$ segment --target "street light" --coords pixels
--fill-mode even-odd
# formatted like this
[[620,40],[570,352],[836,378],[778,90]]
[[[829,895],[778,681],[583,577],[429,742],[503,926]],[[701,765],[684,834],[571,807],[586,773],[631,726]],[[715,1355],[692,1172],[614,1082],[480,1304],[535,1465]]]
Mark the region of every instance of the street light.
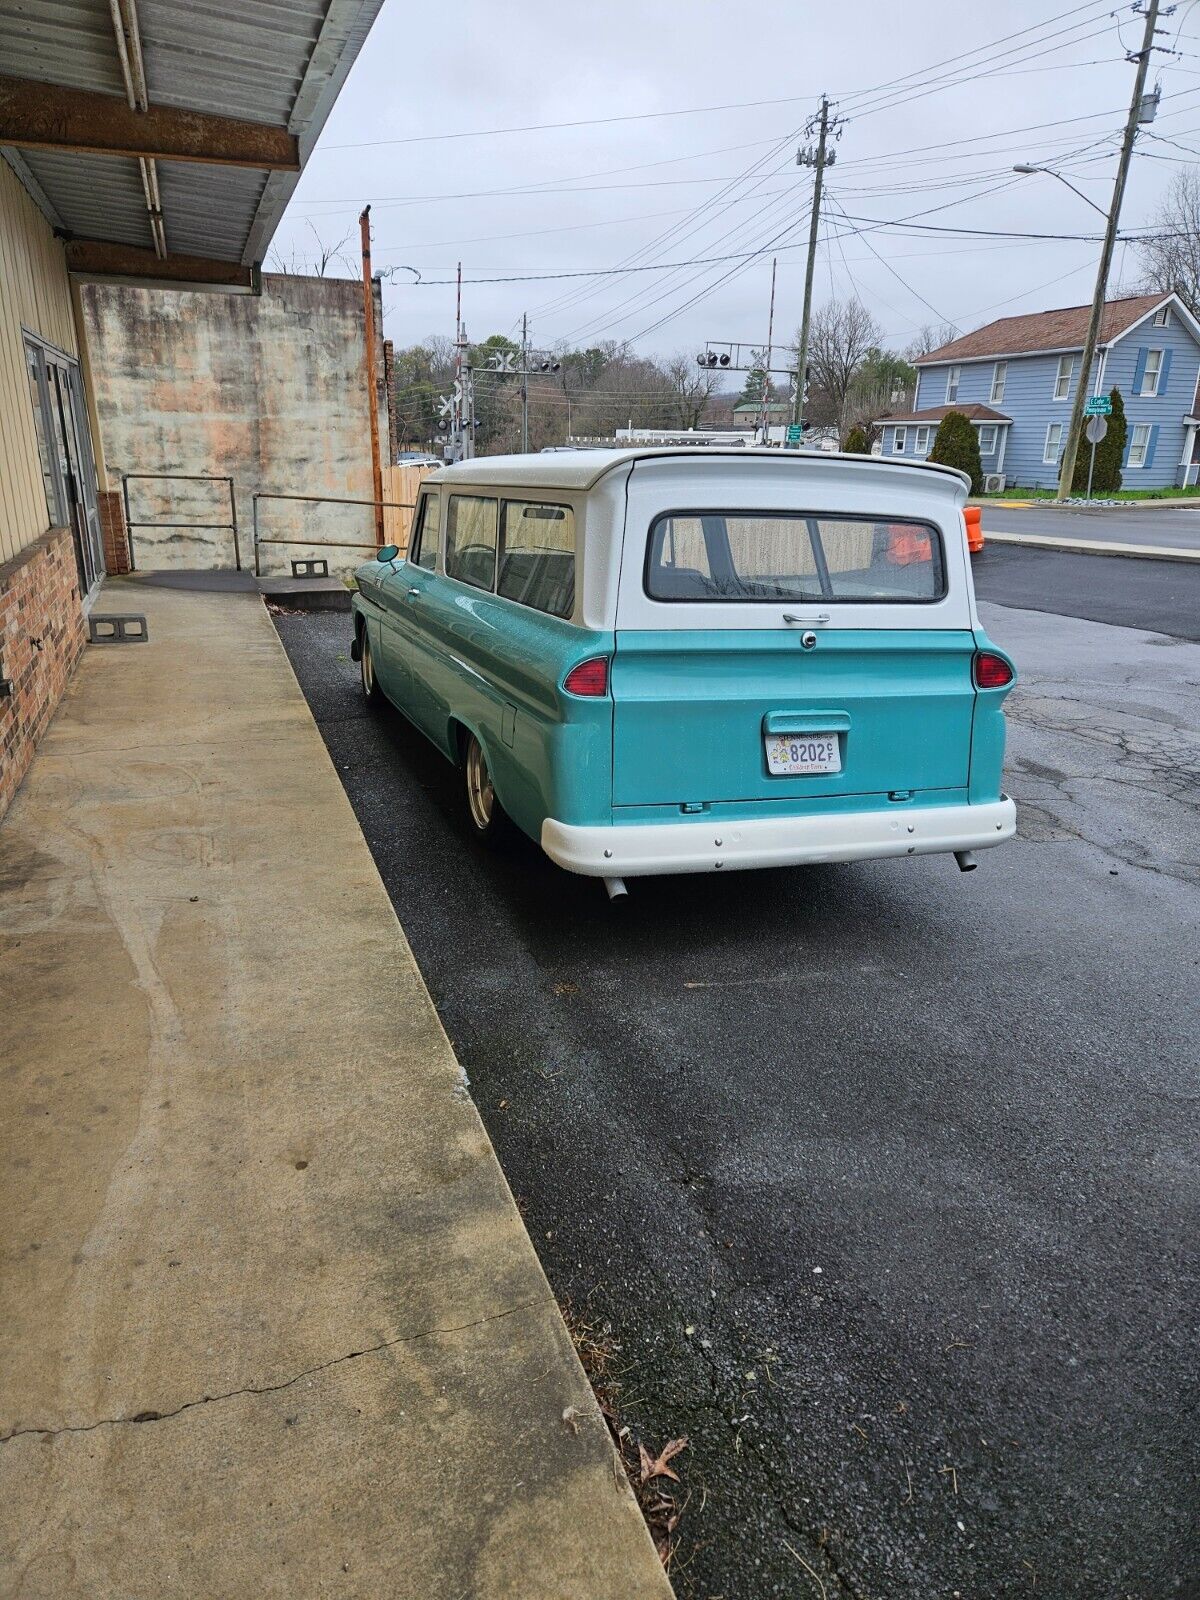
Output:
[[1018,164],[1013,167],[1014,172],[1022,175],[1043,174],[1054,176],[1108,221],[1108,213],[1072,184],[1057,170],[1030,164]]

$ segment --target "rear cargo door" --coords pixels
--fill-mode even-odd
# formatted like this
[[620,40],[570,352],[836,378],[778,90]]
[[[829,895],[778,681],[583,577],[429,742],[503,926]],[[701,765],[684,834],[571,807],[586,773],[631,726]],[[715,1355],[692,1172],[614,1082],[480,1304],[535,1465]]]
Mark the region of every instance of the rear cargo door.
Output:
[[[955,592],[956,552],[935,523],[905,513],[889,520],[853,514],[778,512],[764,508],[747,512],[691,510],[654,516],[644,537],[639,604],[622,608],[644,627],[618,626],[613,667],[615,805],[686,807],[723,802],[818,800],[834,796],[904,797],[930,791],[967,788],[973,703],[972,660],[975,647],[966,597]],[[637,546],[636,529],[627,529],[626,565]]]

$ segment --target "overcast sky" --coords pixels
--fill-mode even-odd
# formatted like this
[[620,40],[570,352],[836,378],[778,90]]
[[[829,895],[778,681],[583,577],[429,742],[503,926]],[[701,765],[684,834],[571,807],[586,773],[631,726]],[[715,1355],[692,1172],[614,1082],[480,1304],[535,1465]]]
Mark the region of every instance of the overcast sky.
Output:
[[[1102,219],[1052,176],[1016,177],[1014,162],[1059,166],[1095,202],[1106,207],[1134,71],[1124,54],[1140,42],[1142,22],[1129,5],[1018,0],[991,7],[954,0],[857,0],[851,5],[610,0],[601,8],[534,0],[430,6],[387,0],[315,150],[275,241],[283,253],[353,233],[346,253],[356,262],[358,210],[371,201],[376,268],[398,269],[385,286],[385,332],[400,345],[454,329],[454,283],[455,262],[464,264],[464,320],[471,339],[518,331],[525,310],[535,345],[629,339],[648,353],[696,352],[708,339],[765,342],[772,255],[779,254],[775,337],[791,340],[801,309],[811,174],[794,163],[804,124],[826,92],[842,120],[836,165],[829,169],[814,301],[859,294],[897,349],[924,323],[949,321],[964,331],[1000,316],[1090,300],[1098,245],[1086,240],[1006,240],[870,226],[921,215],[925,227],[1095,235]],[[1164,94],[1151,137],[1141,137],[1123,213],[1123,230],[1149,221],[1171,177],[1200,147],[1200,2],[1185,0],[1166,18],[1151,72]],[[490,283],[469,280],[681,262],[766,249],[756,258],[592,278]],[[1118,249],[1115,277],[1132,287],[1138,263],[1133,248]],[[586,120],[588,125],[517,132],[488,131]]]

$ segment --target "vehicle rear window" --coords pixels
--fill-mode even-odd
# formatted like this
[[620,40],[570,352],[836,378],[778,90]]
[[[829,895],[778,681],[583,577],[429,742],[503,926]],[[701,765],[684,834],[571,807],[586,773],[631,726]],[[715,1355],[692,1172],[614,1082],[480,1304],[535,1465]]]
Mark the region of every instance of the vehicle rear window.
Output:
[[503,508],[501,549],[497,592],[505,597],[554,616],[569,617],[574,607],[576,553],[574,513],[569,506],[505,500]]
[[940,534],[932,525],[909,519],[891,520],[819,513],[706,511],[690,510],[661,515],[651,526],[646,571],[646,589],[651,598],[670,602],[757,601],[823,601],[863,603],[928,603],[946,594],[944,554]]
[[495,581],[498,515],[498,502],[494,499],[451,494],[448,501],[445,560],[445,569],[448,576],[482,589],[493,590]]

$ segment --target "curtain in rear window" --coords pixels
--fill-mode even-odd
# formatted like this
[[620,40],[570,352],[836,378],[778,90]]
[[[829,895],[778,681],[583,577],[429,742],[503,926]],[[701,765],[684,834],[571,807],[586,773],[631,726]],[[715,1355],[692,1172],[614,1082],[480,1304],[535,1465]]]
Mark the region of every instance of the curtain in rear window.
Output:
[[892,520],[820,513],[691,510],[663,514],[651,526],[646,569],[646,591],[652,599],[671,602],[822,601],[857,603],[931,603],[946,594],[944,553],[940,533],[931,524],[902,518]]

